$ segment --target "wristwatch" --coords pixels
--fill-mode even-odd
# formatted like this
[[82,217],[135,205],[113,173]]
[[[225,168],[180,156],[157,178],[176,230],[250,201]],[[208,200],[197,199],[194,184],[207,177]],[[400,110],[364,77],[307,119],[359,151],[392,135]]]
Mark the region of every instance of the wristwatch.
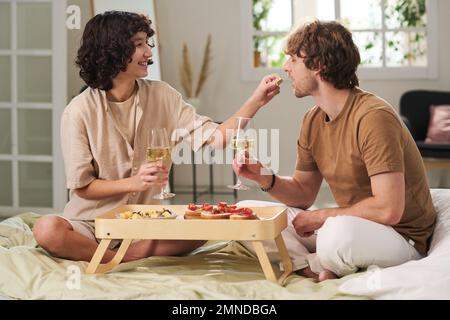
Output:
[[260,187],[260,189],[264,192],[268,192],[273,189],[274,185],[275,185],[276,177],[275,173],[272,172],[272,179],[271,183],[269,187],[265,188]]

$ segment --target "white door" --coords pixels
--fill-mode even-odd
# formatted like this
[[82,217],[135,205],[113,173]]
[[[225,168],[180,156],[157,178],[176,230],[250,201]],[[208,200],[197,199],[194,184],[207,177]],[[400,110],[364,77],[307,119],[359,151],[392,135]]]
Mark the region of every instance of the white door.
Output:
[[66,104],[66,28],[65,24],[66,14],[66,0],[0,0],[0,216],[5,217],[28,211],[43,213],[61,212],[67,198],[59,135],[60,116]]

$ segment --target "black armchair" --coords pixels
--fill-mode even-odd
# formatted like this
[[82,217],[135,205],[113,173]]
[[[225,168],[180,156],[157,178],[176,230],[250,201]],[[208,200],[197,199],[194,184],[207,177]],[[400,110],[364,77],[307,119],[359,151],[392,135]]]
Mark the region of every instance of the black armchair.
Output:
[[410,131],[414,139],[423,158],[426,169],[450,169],[450,144],[433,144],[425,143],[430,117],[430,105],[450,105],[450,92],[419,90],[413,90],[403,94],[400,99],[400,114],[406,125]]

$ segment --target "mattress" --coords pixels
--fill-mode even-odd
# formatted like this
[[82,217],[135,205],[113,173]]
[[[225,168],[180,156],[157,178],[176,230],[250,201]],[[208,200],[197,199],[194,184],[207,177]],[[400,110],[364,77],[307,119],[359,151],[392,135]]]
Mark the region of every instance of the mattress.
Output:
[[360,274],[355,274],[339,279],[316,283],[309,279],[293,274],[287,278],[285,285],[281,286],[266,280],[256,257],[238,242],[232,241],[210,241],[187,256],[179,257],[152,257],[121,264],[107,274],[95,275],[88,275],[84,273],[88,263],[55,258],[51,256],[35,242],[32,232],[32,227],[39,215],[32,213],[25,213],[0,222],[0,296],[13,299],[182,299],[193,300],[200,299],[217,300],[240,299],[282,299],[286,300],[299,299],[362,299],[363,297],[341,293],[338,289],[342,283]]

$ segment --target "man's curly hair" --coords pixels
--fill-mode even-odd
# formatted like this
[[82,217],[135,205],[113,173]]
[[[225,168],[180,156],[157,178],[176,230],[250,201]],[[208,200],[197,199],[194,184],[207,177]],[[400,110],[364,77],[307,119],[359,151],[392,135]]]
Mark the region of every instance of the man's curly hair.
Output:
[[285,53],[292,56],[295,55],[304,59],[305,66],[311,70],[320,70],[320,75],[323,80],[331,83],[336,89],[349,89],[359,85],[359,81],[356,72],[357,68],[360,63],[360,55],[357,47],[353,41],[351,32],[338,22],[325,22],[315,21],[301,27],[295,31],[288,37],[285,49]]
[[98,88],[104,90],[110,90],[112,87],[112,79],[117,76],[120,71],[125,71],[132,58],[135,51],[135,46],[131,39],[137,32],[145,32],[149,38],[154,35],[154,31],[151,27],[151,20],[146,16],[135,13],[119,11],[110,11],[96,15],[87,23],[82,36],[81,45],[77,54],[76,64],[80,69],[80,77],[92,88]]

